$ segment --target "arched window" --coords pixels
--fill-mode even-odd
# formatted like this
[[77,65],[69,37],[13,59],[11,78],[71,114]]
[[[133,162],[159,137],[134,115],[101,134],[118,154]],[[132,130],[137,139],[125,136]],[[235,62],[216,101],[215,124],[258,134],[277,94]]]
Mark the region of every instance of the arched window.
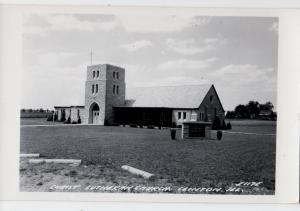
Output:
[[99,69],[97,72],[97,79],[99,76]]
[[95,78],[95,74],[96,74],[94,70],[93,72],[93,78]]
[[113,85],[113,94],[115,94],[115,93],[116,89],[115,91],[116,87],[117,86]]
[[119,79],[119,72],[116,72],[116,78]]
[[117,86],[116,89],[116,94],[119,94],[119,86]]
[[94,84],[92,84],[92,93],[94,93],[94,88],[95,90]]
[[96,93],[98,93],[98,84],[96,84]]
[[113,78],[115,78],[115,72],[113,72]]

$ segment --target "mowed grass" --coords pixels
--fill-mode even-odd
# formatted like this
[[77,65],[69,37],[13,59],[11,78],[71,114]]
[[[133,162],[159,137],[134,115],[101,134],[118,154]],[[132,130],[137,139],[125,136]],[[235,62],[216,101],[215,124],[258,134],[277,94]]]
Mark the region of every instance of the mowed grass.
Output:
[[276,134],[276,121],[258,120],[233,120],[227,119],[225,123],[230,122],[232,126],[232,132],[236,131],[241,132],[255,133],[264,134]]
[[[166,129],[161,130],[155,129],[147,129],[123,127],[84,125],[70,125],[68,126],[32,127],[21,127],[21,153],[38,153],[47,158],[64,158],[81,159],[84,165],[97,165],[104,166],[108,169],[117,169],[119,172],[121,165],[129,165],[149,172],[155,174],[158,178],[163,179],[176,186],[181,186],[196,187],[205,184],[228,184],[237,183],[243,181],[262,181],[264,187],[270,190],[275,190],[275,156],[276,140],[275,136],[256,135],[234,134],[224,133],[221,141],[213,140],[189,140],[183,141],[179,139],[180,135],[180,129],[177,134],[178,140],[174,141],[170,139],[170,131]],[[258,126],[260,133],[267,134],[274,133],[276,126],[273,122],[265,122]],[[242,125],[232,121],[233,131],[239,130],[243,132],[249,132],[249,125],[255,125],[255,122],[248,121],[248,123],[244,120]]]
[[47,121],[47,118],[21,118],[20,121],[21,126],[24,125],[53,125],[64,124],[61,122]]

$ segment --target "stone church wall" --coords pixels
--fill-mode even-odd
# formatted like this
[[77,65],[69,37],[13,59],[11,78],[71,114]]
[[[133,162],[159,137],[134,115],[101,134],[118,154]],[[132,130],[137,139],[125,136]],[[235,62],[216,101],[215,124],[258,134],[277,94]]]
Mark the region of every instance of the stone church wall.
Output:
[[[218,116],[220,120],[221,125],[222,124],[225,117],[225,116],[221,103],[218,98],[217,94],[214,88],[212,86],[204,98],[199,108],[199,114],[202,113],[203,115],[203,119],[206,120],[206,119],[212,123],[215,118],[215,116]],[[199,117],[201,116],[200,114]]]
[[[93,103],[97,103],[100,108],[100,124],[104,124],[105,115],[106,85],[106,65],[93,65],[87,67],[87,78],[85,86],[85,103],[84,116],[82,120],[82,122],[86,124],[91,123],[91,105],[93,105]],[[92,86],[98,84],[98,93],[92,93]],[[93,72],[95,71],[96,73],[96,77],[93,77]],[[97,71],[99,71],[99,75],[97,78]]]
[[[126,88],[125,83],[125,70],[122,68],[112,66],[108,66],[107,76],[106,93],[106,105],[105,114],[106,124],[110,124],[114,123],[114,115],[113,106],[123,106],[125,103],[125,92]],[[113,90],[115,85],[115,95],[113,91]],[[112,76],[115,71],[115,77]],[[118,72],[118,79],[116,76]],[[118,88],[118,94],[117,91],[117,86]]]

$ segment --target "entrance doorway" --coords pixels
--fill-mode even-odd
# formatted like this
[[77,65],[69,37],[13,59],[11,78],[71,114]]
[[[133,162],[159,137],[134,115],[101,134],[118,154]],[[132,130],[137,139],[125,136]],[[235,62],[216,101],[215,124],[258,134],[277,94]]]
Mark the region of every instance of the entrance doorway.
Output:
[[90,107],[89,118],[89,123],[92,124],[100,124],[100,109],[97,103],[93,103]]

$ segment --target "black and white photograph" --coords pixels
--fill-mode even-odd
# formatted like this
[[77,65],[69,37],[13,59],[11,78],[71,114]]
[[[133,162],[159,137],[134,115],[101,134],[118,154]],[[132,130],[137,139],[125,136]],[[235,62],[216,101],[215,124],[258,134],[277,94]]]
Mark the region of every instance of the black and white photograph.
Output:
[[98,193],[153,194],[275,195],[277,104],[278,30],[278,17],[212,16],[179,11],[175,14],[163,13],[144,14],[138,13],[137,8],[130,13],[94,13],[28,13],[23,15],[22,32],[22,56],[20,118],[19,191],[24,192],[87,192]]

